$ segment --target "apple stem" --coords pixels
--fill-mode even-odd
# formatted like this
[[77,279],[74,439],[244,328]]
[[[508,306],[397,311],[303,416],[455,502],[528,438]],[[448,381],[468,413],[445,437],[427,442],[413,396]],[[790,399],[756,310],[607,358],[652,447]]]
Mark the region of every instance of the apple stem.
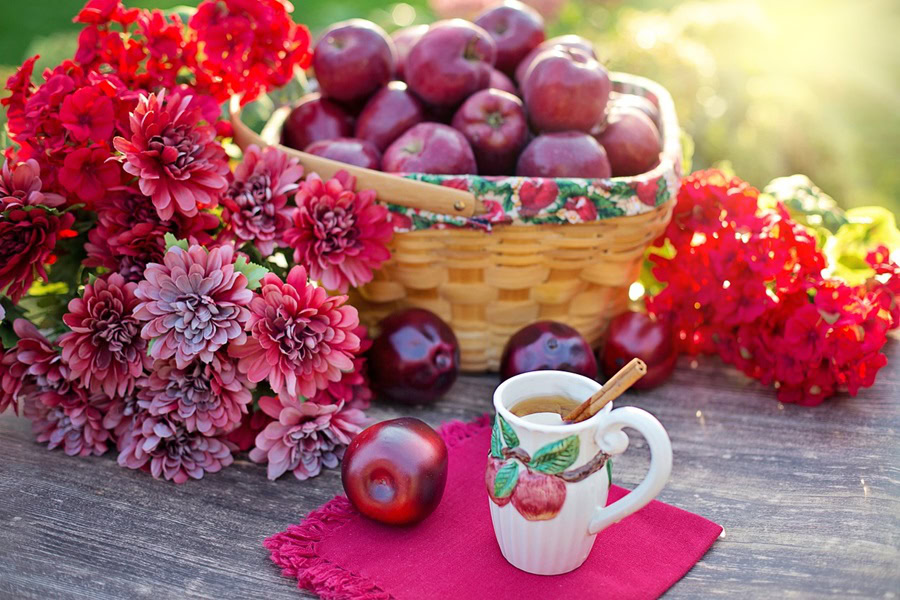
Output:
[[601,451],[592,459],[583,465],[575,469],[554,475],[567,482],[572,483],[581,481],[585,479],[589,476],[603,468],[611,455]]
[[526,465],[531,461],[531,457],[528,452],[523,449],[519,447],[512,448],[506,447],[501,451],[505,459],[513,458],[517,459]]

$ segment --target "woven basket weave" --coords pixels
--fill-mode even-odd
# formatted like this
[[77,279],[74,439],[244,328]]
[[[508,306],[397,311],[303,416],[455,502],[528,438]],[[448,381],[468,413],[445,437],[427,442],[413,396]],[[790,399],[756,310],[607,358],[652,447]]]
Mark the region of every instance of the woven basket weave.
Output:
[[[433,311],[450,324],[461,345],[461,369],[467,372],[497,371],[502,350],[510,336],[524,326],[539,320],[555,320],[574,326],[594,347],[599,343],[611,318],[627,310],[629,287],[638,277],[646,247],[664,231],[671,217],[679,185],[681,153],[678,124],[671,98],[663,87],[642,77],[613,73],[613,86],[619,92],[644,95],[659,107],[663,150],[660,165],[645,175],[608,179],[607,187],[638,188],[647,182],[660,181],[664,194],[655,207],[639,206],[640,214],[576,223],[529,223],[495,224],[490,232],[468,227],[435,228],[396,232],[390,246],[391,257],[370,283],[350,292],[352,303],[359,309],[361,322],[375,335],[380,319],[403,307],[420,307]],[[467,176],[470,195],[456,190],[337,163],[278,145],[285,109],[278,121],[274,115],[262,134],[253,133],[242,121],[237,97],[231,107],[236,142],[243,148],[250,144],[273,145],[298,158],[307,169],[328,177],[342,167],[356,176],[361,187],[374,187],[380,199],[415,209],[451,215],[479,204],[477,176]],[[429,176],[437,183],[460,176]],[[599,191],[602,203],[616,191]]]

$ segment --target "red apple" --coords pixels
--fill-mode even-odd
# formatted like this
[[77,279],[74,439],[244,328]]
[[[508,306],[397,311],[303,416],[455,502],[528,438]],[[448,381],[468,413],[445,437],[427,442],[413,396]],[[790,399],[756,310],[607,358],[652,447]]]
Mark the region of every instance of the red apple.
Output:
[[376,93],[365,106],[357,118],[355,137],[372,142],[380,151],[384,151],[394,140],[411,127],[425,120],[424,110],[421,103],[408,89],[406,83],[399,81],[392,81]]
[[332,140],[321,140],[313,143],[306,148],[304,152],[364,168],[380,170],[381,152],[370,142],[354,138],[339,138]]
[[539,177],[549,177],[609,178],[611,174],[610,165],[603,147],[590,135],[579,132],[564,132],[540,135],[530,142],[519,157],[516,172],[518,176]]
[[491,88],[507,92],[514,95],[518,95],[518,91],[515,85],[509,77],[496,69],[492,69],[488,87]]
[[496,52],[495,45],[489,34],[479,27],[460,19],[451,19],[433,24],[413,47],[407,57],[405,68],[406,79],[411,90],[427,103],[438,106],[456,106],[471,94],[488,86]]
[[343,102],[354,102],[366,97],[392,79],[395,69],[396,53],[393,43],[384,30],[372,22],[362,19],[351,19],[333,25],[324,32],[315,47],[312,64],[319,84],[324,95]]
[[545,40],[544,19],[535,9],[515,0],[507,0],[503,3],[488,9],[475,19],[474,23],[488,32],[494,40],[497,49],[496,58],[496,67],[500,70],[511,74],[526,55]]
[[458,342],[451,328],[435,314],[423,309],[412,308],[392,313],[379,324],[380,332],[367,354],[373,389],[381,396],[391,401],[408,404],[429,404],[434,402],[450,389],[458,376],[460,359]]
[[485,474],[485,483],[488,494],[492,502],[502,507],[509,503],[512,495],[501,498],[495,497],[495,480],[497,472],[503,464],[502,460],[489,456]]
[[525,519],[531,521],[539,521],[553,519],[561,510],[566,498],[566,483],[557,477],[536,472],[531,472],[526,469],[520,469],[518,480],[512,495],[512,504]]
[[432,122],[425,122],[414,126],[399,137],[385,150],[382,162],[383,170],[387,172],[404,173],[462,174],[472,174],[477,173],[475,156],[466,138],[458,131],[449,126]]
[[377,423],[362,431],[351,441],[344,454],[341,473],[343,486],[348,499],[360,513],[372,519],[388,524],[401,525],[418,522],[430,515],[440,503],[447,479],[448,453],[444,441],[432,428],[417,418],[405,417]]
[[561,370],[580,374],[593,379],[597,377],[597,363],[592,349],[585,339],[573,328],[565,324],[552,321],[540,321],[522,328],[509,339],[501,355],[500,374],[503,380],[522,373],[543,370]]
[[353,119],[346,111],[335,103],[321,97],[320,93],[312,93],[302,97],[285,121],[282,133],[282,144],[300,150],[304,149],[315,141],[353,136]]
[[613,91],[610,95],[607,113],[622,108],[631,108],[636,109],[642,112],[651,119],[658,129],[660,125],[660,114],[659,109],[656,104],[647,97],[635,94],[620,93]]
[[452,126],[464,135],[472,147],[478,166],[478,173],[486,175],[509,175],[513,173],[518,155],[527,142],[529,134],[528,126],[522,101],[514,95],[495,89],[486,89],[475,93],[466,100],[454,116]]
[[657,386],[668,378],[674,369],[678,357],[671,328],[643,313],[635,312],[626,312],[611,321],[607,331],[601,360],[604,374],[611,377],[634,358],[639,358],[647,364],[647,374],[636,382],[632,387],[636,389],[647,389]]
[[609,112],[605,128],[595,137],[606,151],[613,177],[637,175],[649,171],[659,163],[659,156],[662,148],[659,131],[651,119],[643,112],[637,108],[629,107],[617,107]]
[[575,130],[590,132],[595,125],[603,120],[611,87],[607,70],[583,51],[571,48],[549,49],[538,55],[532,63],[522,83],[523,96],[532,125],[540,132],[568,131]]
[[398,79],[405,80],[405,65],[409,52],[422,36],[429,29],[429,25],[421,24],[407,27],[398,30],[391,34],[392,39],[397,53],[397,59],[395,67],[395,74]]
[[573,48],[581,50],[596,59],[596,56],[593,45],[590,41],[580,36],[574,35],[565,35],[549,39],[542,43],[532,50],[523,58],[515,69],[515,79],[521,85],[525,75],[533,60],[536,56],[546,50],[557,48]]

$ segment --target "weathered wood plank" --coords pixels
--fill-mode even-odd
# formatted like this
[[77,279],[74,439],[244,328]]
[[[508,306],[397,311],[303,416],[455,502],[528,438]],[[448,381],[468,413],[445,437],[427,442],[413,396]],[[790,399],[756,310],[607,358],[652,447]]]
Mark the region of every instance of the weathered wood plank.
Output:
[[[628,394],[616,404],[636,404],[656,414],[671,433],[675,454],[673,477],[660,499],[716,520],[726,528],[726,536],[666,597],[676,598],[722,595],[737,597],[900,598],[900,367],[900,344],[893,340],[887,349],[892,364],[881,373],[877,385],[855,399],[841,398],[814,409],[778,405],[771,392],[711,358],[684,359],[671,382],[654,391]],[[112,457],[72,459],[33,443],[27,421],[7,415],[0,417],[0,598],[65,598],[99,600],[127,598],[243,598],[290,599],[304,596],[269,561],[261,540],[293,522],[340,491],[340,475],[333,470],[312,481],[266,481],[264,468],[245,461],[201,481],[175,486],[117,466]],[[490,410],[490,395],[496,380],[491,377],[464,377],[441,403],[429,408],[378,407],[371,412],[380,419],[411,413],[435,425],[453,418],[470,419]],[[631,488],[641,479],[648,459],[644,440],[633,439],[631,451],[615,462],[614,481]]]

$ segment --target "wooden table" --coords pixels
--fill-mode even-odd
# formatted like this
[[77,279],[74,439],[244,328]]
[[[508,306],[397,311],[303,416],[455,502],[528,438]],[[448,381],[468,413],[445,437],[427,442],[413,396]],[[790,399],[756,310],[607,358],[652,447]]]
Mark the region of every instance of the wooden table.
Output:
[[[778,404],[772,392],[711,358],[683,359],[672,380],[656,391],[629,394],[617,405],[634,404],[653,412],[668,429],[676,455],[672,477],[659,499],[705,516],[723,525],[726,533],[698,565],[666,595],[671,598],[726,596],[742,598],[900,598],[900,342],[890,341],[886,351],[892,363],[880,373],[878,383],[855,398],[839,397],[815,409]],[[305,596],[290,579],[281,577],[261,545],[263,539],[295,522],[342,490],[338,471],[330,471],[307,483],[287,476],[274,483],[265,479],[265,469],[242,458],[219,474],[178,486],[118,467],[112,456],[76,460],[34,444],[27,421],[5,414],[0,421],[0,598],[77,598],[84,599],[237,598],[293,599]],[[435,425],[450,419],[471,419],[488,410],[495,377],[463,377],[444,400],[427,410],[379,407],[370,412],[379,419],[412,413]],[[643,440],[633,436],[631,450],[616,462],[614,482],[633,488],[642,477],[649,457]]]

